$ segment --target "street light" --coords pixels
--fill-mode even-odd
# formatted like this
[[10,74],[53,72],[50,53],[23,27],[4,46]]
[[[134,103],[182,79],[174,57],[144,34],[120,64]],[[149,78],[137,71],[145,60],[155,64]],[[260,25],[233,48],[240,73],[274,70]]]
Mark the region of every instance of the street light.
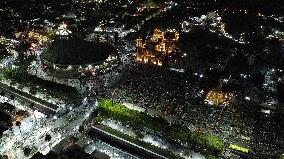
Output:
[[247,96],[246,95],[245,100],[249,100],[247,101],[251,100],[251,98]]

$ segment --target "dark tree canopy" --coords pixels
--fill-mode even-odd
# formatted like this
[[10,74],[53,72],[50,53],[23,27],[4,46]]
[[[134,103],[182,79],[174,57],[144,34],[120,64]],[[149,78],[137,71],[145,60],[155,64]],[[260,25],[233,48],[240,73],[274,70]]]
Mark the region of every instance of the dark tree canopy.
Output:
[[51,139],[51,135],[47,134],[45,137],[45,141],[50,141]]

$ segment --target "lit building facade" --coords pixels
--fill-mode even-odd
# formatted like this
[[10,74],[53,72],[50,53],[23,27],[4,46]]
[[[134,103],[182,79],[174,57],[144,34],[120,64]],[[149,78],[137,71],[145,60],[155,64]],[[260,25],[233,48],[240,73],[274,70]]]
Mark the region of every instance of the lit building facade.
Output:
[[168,58],[177,53],[177,46],[179,39],[179,34],[180,33],[176,32],[172,35],[167,37],[165,32],[164,32],[159,29],[155,29],[153,35],[145,40],[141,38],[136,39],[136,45],[137,51],[136,56],[136,60],[140,62],[146,63],[150,63],[161,66],[166,63],[165,59]]
[[232,93],[226,93],[222,91],[218,90],[212,90],[208,92],[205,98],[205,102],[209,104],[210,105],[224,105],[224,106],[228,104],[231,99],[232,99],[233,95]]
[[55,31],[56,35],[63,36],[69,36],[72,32],[71,31],[67,29],[67,25],[64,23],[62,23],[58,28],[56,32]]

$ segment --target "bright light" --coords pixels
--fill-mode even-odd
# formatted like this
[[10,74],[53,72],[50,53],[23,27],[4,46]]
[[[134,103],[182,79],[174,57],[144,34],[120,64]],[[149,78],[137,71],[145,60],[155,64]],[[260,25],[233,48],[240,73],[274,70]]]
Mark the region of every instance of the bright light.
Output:
[[223,79],[223,82],[227,83],[229,80],[227,79]]
[[53,119],[57,119],[57,116],[53,116]]
[[247,101],[251,100],[251,98],[247,96],[246,95],[245,100],[249,100]]
[[269,110],[262,109],[261,112],[266,114],[270,114],[272,112]]
[[239,151],[246,153],[249,153],[249,149],[247,148],[241,147],[236,145],[230,144],[229,147],[229,149],[231,149]]

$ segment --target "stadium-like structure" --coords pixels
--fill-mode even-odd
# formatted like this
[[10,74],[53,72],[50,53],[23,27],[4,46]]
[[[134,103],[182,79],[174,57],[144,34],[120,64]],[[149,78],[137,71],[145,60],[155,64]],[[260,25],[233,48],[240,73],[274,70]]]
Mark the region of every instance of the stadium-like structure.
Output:
[[115,48],[111,45],[107,43],[101,43],[93,41],[87,41],[82,38],[74,36],[70,36],[69,34],[58,34],[51,43],[49,47],[41,54],[41,58],[44,70],[49,72],[58,77],[65,77],[72,78],[70,77],[76,78],[81,75],[94,74],[100,69],[106,69],[111,62],[116,59],[117,52]]

